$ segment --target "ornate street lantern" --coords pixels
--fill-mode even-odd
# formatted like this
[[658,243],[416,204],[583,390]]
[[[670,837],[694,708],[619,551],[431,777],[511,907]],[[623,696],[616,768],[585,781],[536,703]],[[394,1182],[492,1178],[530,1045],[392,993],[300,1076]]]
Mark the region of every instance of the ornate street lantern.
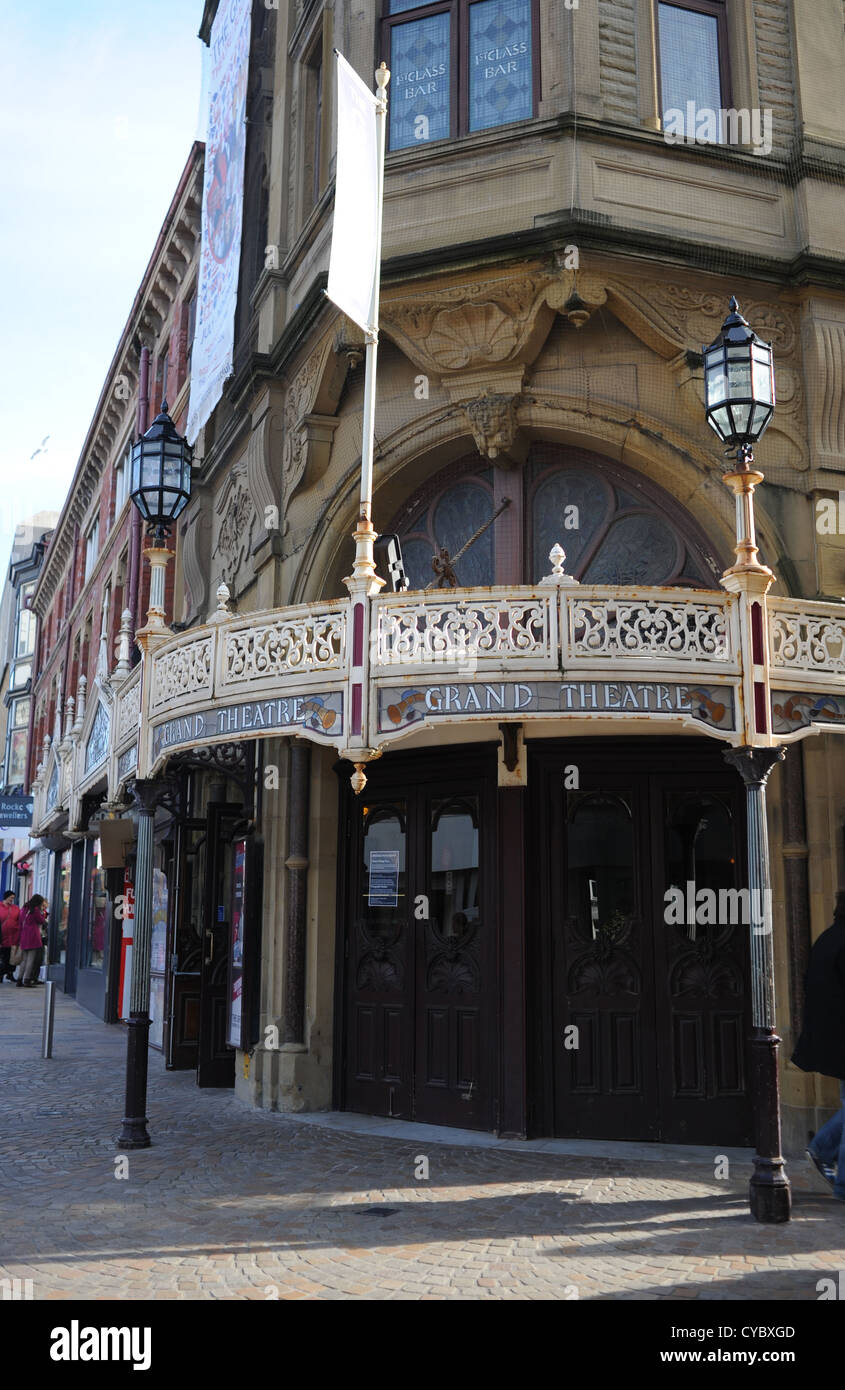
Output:
[[145,434],[133,445],[131,463],[131,497],[146,522],[148,532],[161,542],[166,538],[170,527],[186,506],[191,493],[191,464],[193,451],[184,437],[179,435],[168,413],[167,401],[162,401],[160,413]]
[[726,453],[736,449],[740,461],[751,459],[753,443],[761,437],[771,420],[775,403],[775,392],[772,347],[754,333],[740,313],[737,301],[734,296],[729,303],[731,311],[724,323],[720,334],[710,346],[703,348],[706,398],[706,414],[708,422],[726,446]]

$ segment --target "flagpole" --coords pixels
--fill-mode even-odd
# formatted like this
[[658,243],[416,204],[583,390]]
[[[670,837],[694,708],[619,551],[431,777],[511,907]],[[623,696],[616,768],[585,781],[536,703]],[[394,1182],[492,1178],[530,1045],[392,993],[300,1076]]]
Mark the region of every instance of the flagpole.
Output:
[[357,528],[354,534],[356,553],[352,579],[366,581],[370,592],[377,592],[384,582],[376,575],[374,552],[375,530],[372,523],[372,504],[376,379],[379,321],[379,301],[387,111],[387,87],[391,76],[383,61],[374,76],[379,92],[376,105],[378,184],[376,235],[376,263],[366,341],[360,503]]

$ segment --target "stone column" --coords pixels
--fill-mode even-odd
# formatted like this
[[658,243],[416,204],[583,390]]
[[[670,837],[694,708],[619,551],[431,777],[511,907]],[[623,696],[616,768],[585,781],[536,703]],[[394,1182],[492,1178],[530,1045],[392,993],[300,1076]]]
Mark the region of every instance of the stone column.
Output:
[[290,744],[288,775],[288,798],[285,915],[284,1011],[284,1046],[305,1047],[305,976],[307,941],[307,889],[311,759],[311,745],[307,742],[293,738]]
[[779,1038],[775,1026],[775,994],[769,850],[766,814],[766,782],[774,764],[785,757],[785,747],[755,748],[747,746],[725,750],[724,758],[738,770],[746,786],[748,871],[752,1005],[751,1097],[755,1143],[754,1171],[750,1184],[750,1206],[753,1217],[760,1222],[773,1223],[789,1221],[791,1212],[791,1191],[782,1155],[778,1055]]

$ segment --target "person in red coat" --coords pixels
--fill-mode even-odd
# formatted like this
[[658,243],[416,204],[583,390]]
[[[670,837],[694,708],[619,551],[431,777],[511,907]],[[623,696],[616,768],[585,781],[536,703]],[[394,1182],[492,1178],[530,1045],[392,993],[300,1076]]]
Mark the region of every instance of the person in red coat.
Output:
[[23,953],[23,958],[16,983],[20,986],[34,987],[36,982],[33,976],[35,972],[38,956],[43,947],[42,928],[46,922],[46,900],[40,895],[36,894],[27,902],[21,915],[20,936],[20,947]]
[[6,978],[13,980],[15,968],[10,962],[12,948],[19,946],[21,911],[15,900],[15,894],[10,890],[4,894],[0,907],[0,984]]

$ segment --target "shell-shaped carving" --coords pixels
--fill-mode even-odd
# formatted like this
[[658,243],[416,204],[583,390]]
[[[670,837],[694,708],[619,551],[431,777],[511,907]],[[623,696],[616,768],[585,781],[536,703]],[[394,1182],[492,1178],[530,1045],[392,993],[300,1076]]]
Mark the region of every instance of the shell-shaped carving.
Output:
[[519,339],[519,325],[496,304],[488,303],[465,304],[453,309],[444,309],[435,319],[428,345],[429,352],[438,365],[447,370],[461,369],[473,362],[500,362],[506,360],[516,349]]

